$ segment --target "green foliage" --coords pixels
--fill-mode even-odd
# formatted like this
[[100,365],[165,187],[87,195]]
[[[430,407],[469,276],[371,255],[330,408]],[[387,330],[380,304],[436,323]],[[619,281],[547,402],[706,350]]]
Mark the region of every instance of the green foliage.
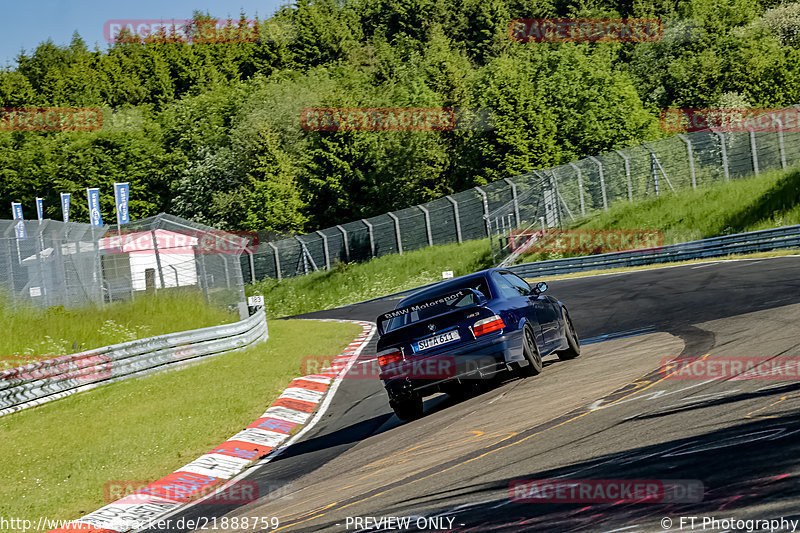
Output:
[[[77,33],[66,47],[47,41],[18,56],[16,66],[0,70],[0,106],[93,106],[135,111],[143,117],[136,127],[88,132],[0,132],[0,203],[22,200],[27,216],[33,216],[33,197],[44,196],[47,216],[59,218],[58,192],[71,192],[82,199],[84,187],[101,186],[103,214],[112,217],[111,182],[130,181],[133,218],[168,211],[208,224],[231,229],[301,232],[405,207],[490,181],[664,136],[658,127],[658,112],[665,107],[711,107],[741,101],[757,107],[777,107],[800,103],[800,7],[771,0],[591,0],[586,2],[542,0],[305,0],[282,8],[260,24],[257,42],[183,42],[167,31],[138,42],[124,35],[106,50],[89,49]],[[495,127],[440,132],[317,132],[300,128],[300,113],[307,107],[440,107],[492,109]],[[660,17],[665,23],[664,39],[650,43],[517,43],[508,38],[508,24],[511,19],[546,17]],[[74,201],[73,220],[88,220],[84,202]],[[195,11],[190,27],[197,29],[212,17]]]

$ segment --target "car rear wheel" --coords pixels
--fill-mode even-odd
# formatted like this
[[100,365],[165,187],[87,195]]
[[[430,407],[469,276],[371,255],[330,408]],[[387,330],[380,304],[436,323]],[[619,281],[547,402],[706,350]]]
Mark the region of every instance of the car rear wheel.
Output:
[[421,397],[416,395],[409,398],[405,398],[401,400],[392,400],[390,404],[396,415],[400,419],[406,421],[416,419],[421,417],[423,413],[423,402]]
[[558,353],[559,360],[566,360],[573,359],[579,356],[581,352],[580,343],[573,324],[569,315],[565,309],[565,316],[566,336],[568,343],[568,348],[565,350]]
[[536,345],[533,329],[529,324],[525,324],[523,328],[523,354],[528,363],[526,366],[519,367],[519,374],[523,377],[531,377],[540,374],[543,367],[542,358]]

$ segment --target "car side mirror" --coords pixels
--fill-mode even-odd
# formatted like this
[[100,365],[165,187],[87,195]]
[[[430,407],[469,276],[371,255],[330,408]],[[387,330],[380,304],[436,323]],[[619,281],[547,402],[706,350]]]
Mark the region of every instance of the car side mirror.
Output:
[[546,291],[547,291],[548,287],[546,283],[544,282],[538,282],[534,287],[532,290],[532,293],[537,296],[542,293]]

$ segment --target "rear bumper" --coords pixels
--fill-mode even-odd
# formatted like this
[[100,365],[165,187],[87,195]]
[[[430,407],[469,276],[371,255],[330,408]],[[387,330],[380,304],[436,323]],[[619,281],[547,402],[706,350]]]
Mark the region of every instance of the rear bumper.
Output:
[[443,386],[470,380],[481,380],[490,378],[496,374],[507,369],[507,363],[513,360],[507,355],[514,352],[518,343],[514,332],[460,345],[457,350],[445,351],[423,357],[419,357],[406,361],[380,374],[390,398],[402,395],[417,393],[424,396],[440,391]]

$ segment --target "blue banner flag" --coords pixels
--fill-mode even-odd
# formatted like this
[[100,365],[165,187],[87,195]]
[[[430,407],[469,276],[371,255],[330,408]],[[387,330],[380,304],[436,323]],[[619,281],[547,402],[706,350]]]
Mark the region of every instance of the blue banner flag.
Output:
[[43,198],[38,197],[36,198],[37,216],[38,220],[41,221],[43,220]]
[[129,223],[130,219],[128,206],[129,194],[129,183],[114,183],[115,201],[116,205],[117,221],[118,225]]
[[90,221],[93,226],[103,227],[103,222],[100,210],[100,197],[99,188],[87,188],[87,194],[90,217]]
[[63,218],[64,223],[69,222],[70,194],[71,193],[60,193]]
[[17,240],[25,240],[27,237],[26,229],[24,223],[22,208],[21,203],[15,202],[11,202],[12,208],[13,219],[18,221],[15,227],[15,232]]

